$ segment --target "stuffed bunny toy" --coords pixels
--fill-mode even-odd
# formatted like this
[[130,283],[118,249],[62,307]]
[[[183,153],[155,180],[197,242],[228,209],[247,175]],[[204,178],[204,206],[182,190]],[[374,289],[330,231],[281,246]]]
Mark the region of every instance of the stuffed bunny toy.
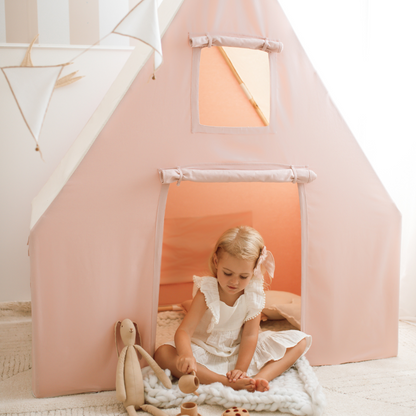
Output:
[[[115,327],[116,347],[118,356],[118,360],[116,378],[116,396],[119,401],[123,402],[129,416],[136,416],[136,410],[141,409],[155,416],[168,416],[165,412],[151,405],[145,405],[144,386],[140,363],[136,349],[147,362],[153,370],[158,378],[166,388],[172,388],[171,381],[165,373],[145,350],[139,345],[135,345],[136,337],[136,328],[134,323],[130,319],[125,319],[120,323],[120,321],[116,322]],[[120,354],[118,353],[117,340],[117,325],[120,324],[120,333],[122,340],[125,345]],[[137,330],[140,344],[140,335]]]

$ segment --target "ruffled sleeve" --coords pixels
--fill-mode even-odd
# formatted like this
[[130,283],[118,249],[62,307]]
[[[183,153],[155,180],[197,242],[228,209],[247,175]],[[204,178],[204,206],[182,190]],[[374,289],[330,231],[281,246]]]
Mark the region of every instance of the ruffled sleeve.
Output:
[[265,306],[265,293],[263,287],[263,279],[253,278],[245,289],[245,294],[247,305],[247,313],[244,322],[253,319],[261,313]]
[[204,296],[206,304],[212,314],[212,318],[207,330],[208,333],[211,333],[215,325],[219,323],[220,317],[220,302],[218,288],[218,282],[216,278],[210,276],[206,276],[202,277],[194,276],[193,280],[197,289],[200,289]]

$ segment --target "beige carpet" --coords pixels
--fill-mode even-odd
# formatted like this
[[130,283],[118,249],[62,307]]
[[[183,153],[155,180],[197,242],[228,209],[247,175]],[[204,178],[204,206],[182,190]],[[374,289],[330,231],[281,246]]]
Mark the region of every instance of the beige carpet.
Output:
[[[416,327],[405,323],[400,323],[400,337],[399,356],[394,358],[333,366],[315,367],[316,373],[324,389],[328,403],[324,415],[329,416],[416,416]],[[30,358],[31,336],[31,327],[30,308],[23,304],[17,312],[1,303],[0,308],[0,414],[34,416],[84,416],[113,415],[126,414],[122,405],[117,403],[114,392],[73,395],[47,399],[35,399],[31,393],[31,363]],[[178,315],[164,315],[157,337],[157,345],[164,338],[173,334],[178,323]],[[199,407],[199,413],[203,416],[220,416],[225,409],[218,406],[203,405]],[[169,409],[165,412],[170,416],[176,416],[180,409]],[[253,415],[272,416],[270,412],[249,412]],[[289,328],[288,324],[281,322],[282,329]],[[266,330],[271,324],[266,322]]]

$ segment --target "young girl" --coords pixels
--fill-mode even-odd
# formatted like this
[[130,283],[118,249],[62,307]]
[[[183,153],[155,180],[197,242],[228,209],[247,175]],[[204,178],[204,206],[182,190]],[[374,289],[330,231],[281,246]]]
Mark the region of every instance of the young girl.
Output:
[[265,304],[265,294],[263,288],[263,270],[265,269],[272,279],[274,271],[274,260],[272,254],[266,250],[262,236],[255,230],[245,225],[225,231],[219,239],[211,255],[209,264],[213,276],[200,277],[194,276],[194,282],[198,288],[189,311],[176,332],[174,342],[160,346],[155,353],[155,360],[164,369],[168,368],[176,378],[194,371],[202,384],[220,382],[237,390],[244,389],[251,391],[268,391],[270,381],[281,374],[309,349],[312,338],[301,331],[293,330],[277,332],[271,331],[259,332],[261,312]]

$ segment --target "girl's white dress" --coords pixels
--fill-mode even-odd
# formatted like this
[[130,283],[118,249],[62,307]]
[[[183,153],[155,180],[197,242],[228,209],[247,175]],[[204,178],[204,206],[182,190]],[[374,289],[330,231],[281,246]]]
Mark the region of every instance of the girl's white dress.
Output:
[[[217,279],[209,276],[201,277],[194,276],[194,282],[204,295],[206,303],[208,308],[203,316],[196,329],[191,340],[192,351],[197,362],[216,373],[224,375],[229,371],[235,369],[241,340],[242,327],[244,323],[260,314],[265,304],[265,296],[263,288],[263,282],[259,279],[253,278],[245,289],[244,293],[237,300],[233,306],[229,306],[220,300]],[[256,375],[265,364],[272,360],[278,360],[284,356],[286,349],[294,346],[306,337],[307,343],[304,355],[313,341],[311,336],[297,330],[288,330],[279,332],[271,331],[260,332],[256,349],[247,372],[250,377]],[[175,342],[170,342],[169,345],[175,346]]]

